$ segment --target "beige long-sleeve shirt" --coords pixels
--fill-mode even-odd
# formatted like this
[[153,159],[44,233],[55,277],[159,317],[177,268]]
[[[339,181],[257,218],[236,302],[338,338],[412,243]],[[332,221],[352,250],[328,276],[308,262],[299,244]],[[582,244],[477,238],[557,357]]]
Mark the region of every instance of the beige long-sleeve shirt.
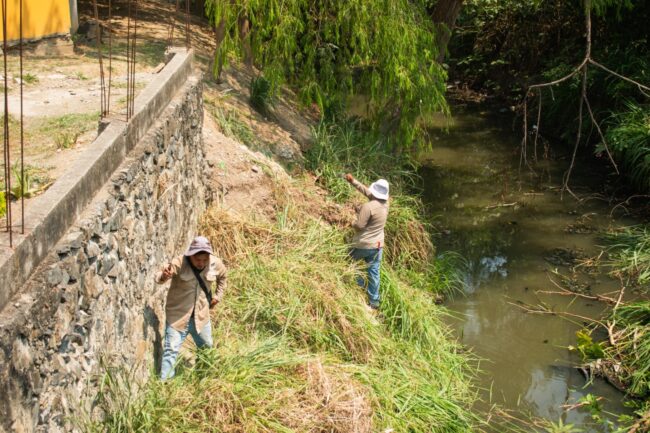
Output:
[[[209,305],[207,299],[196,278],[188,262],[182,255],[171,260],[172,275],[171,282],[166,301],[166,320],[175,330],[182,331],[187,329],[190,318],[194,315],[196,329],[200,331],[209,321]],[[209,264],[200,273],[208,288],[212,291],[212,285],[216,282],[216,289],[213,298],[220,302],[227,284],[225,265],[221,260],[211,255]],[[156,283],[162,284],[162,270],[155,275]]]
[[384,244],[384,227],[386,223],[389,209],[388,201],[376,199],[365,185],[355,179],[351,183],[357,190],[369,198],[369,201],[361,206],[358,213],[356,221],[351,225],[356,231],[352,243],[355,248],[368,249],[383,248]]

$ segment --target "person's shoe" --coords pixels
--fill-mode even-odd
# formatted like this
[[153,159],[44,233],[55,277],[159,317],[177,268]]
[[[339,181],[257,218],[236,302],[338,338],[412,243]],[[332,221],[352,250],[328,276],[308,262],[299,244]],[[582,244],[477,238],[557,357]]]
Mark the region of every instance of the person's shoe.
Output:
[[366,304],[366,308],[368,312],[375,314],[379,311],[379,306],[371,304]]

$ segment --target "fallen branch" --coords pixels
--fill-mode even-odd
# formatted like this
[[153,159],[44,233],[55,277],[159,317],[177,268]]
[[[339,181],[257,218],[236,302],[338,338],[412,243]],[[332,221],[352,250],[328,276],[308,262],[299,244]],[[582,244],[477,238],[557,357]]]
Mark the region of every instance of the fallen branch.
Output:
[[513,202],[511,203],[503,203],[492,205],[486,206],[485,209],[486,210],[505,207],[511,207],[515,206],[519,204],[518,202]]
[[562,289],[562,291],[536,291],[535,293],[552,295],[569,296],[579,297],[579,298],[596,301],[602,302],[613,305],[616,301],[612,298],[607,297],[602,295],[588,295],[580,293],[573,292],[567,289]]
[[[585,401],[584,401],[572,404],[566,404],[561,406],[564,410],[569,411],[577,409],[582,407],[591,405],[591,402]],[[603,400],[603,397],[597,397],[595,400],[599,402]]]
[[580,320],[584,322],[590,322],[598,325],[606,329],[607,329],[606,324],[599,320],[568,312],[563,312],[553,311],[545,307],[540,307],[536,309],[530,306],[523,303],[519,304],[519,303],[508,302],[508,304],[515,306],[523,310],[527,313],[533,314],[550,315],[554,315],[574,318]]

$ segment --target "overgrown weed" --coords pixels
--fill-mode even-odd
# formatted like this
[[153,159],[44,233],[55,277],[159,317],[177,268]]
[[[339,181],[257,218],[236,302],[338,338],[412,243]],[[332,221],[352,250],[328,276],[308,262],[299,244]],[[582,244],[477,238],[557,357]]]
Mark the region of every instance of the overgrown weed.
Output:
[[[382,319],[378,321],[365,311],[365,294],[355,283],[356,275],[363,270],[349,260],[343,232],[324,223],[307,208],[297,205],[288,194],[277,208],[284,218],[261,220],[230,217],[223,209],[211,208],[202,221],[201,232],[209,237],[218,253],[227,260],[231,270],[229,277],[231,290],[214,316],[217,349],[203,353],[195,368],[180,370],[173,382],[162,384],[154,378],[129,410],[132,431],[308,432],[325,431],[348,432],[395,431],[470,432],[478,420],[469,411],[475,395],[470,391],[467,359],[450,339],[440,322],[440,310],[429,293],[407,284],[389,264],[385,265],[382,274]],[[95,422],[95,431],[118,431],[112,421],[125,415],[113,414],[103,423]],[[410,279],[426,278],[424,274],[413,274]]]
[[644,285],[650,282],[650,232],[647,226],[633,226],[605,234],[603,238],[606,244],[608,257],[603,263],[610,267],[613,273],[625,279],[630,279],[639,285]]

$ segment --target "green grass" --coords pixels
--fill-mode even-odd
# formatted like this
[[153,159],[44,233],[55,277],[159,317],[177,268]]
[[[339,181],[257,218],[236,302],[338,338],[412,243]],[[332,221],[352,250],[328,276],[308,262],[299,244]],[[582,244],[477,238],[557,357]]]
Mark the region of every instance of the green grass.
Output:
[[262,76],[259,76],[252,79],[250,85],[250,102],[254,109],[264,116],[268,116],[270,112],[271,108],[274,104],[275,97],[271,82]]
[[34,125],[28,133],[28,138],[31,143],[52,144],[55,148],[60,150],[70,148],[74,146],[78,137],[83,134],[96,128],[99,117],[99,112],[93,112],[91,113],[81,113],[67,114],[56,117],[45,117],[36,121]]
[[611,267],[613,273],[631,280],[640,285],[644,285],[650,282],[650,232],[647,226],[633,226],[606,234],[603,238],[606,244],[608,258],[604,263]]
[[39,78],[35,75],[30,73],[26,73],[23,75],[23,79],[24,83],[29,84],[39,83]]
[[650,301],[642,301],[620,306],[613,313],[613,319],[621,330],[618,340],[617,346],[611,349],[610,353],[623,362],[623,370],[622,379],[630,385],[629,392],[632,396],[650,397]]
[[[82,421],[83,429],[90,432],[364,432],[475,432],[482,422],[470,410],[477,396],[470,385],[473,370],[468,359],[442,322],[447,312],[435,304],[437,292],[456,289],[463,282],[456,270],[462,259],[451,254],[434,260],[434,251],[419,201],[399,191],[412,180],[408,165],[395,164],[393,155],[357,162],[356,140],[371,140],[352,124],[339,128],[321,126],[329,138],[316,140],[309,163],[319,171],[322,182],[339,202],[352,197],[350,185],[338,183],[340,171],[350,170],[366,181],[378,175],[366,169],[374,160],[394,185],[386,260],[382,266],[381,281],[382,300],[379,319],[366,310],[366,292],[356,284],[356,277],[365,269],[348,258],[347,231],[324,223],[315,208],[323,205],[322,199],[302,180],[274,180],[275,218],[264,220],[235,216],[215,206],[202,217],[199,231],[210,238],[217,254],[229,263],[229,291],[213,317],[216,348],[199,353],[194,368],[181,361],[176,378],[164,384],[153,378],[136,389],[129,378],[109,370],[105,377],[106,385],[93,403],[104,418]],[[226,116],[217,106],[207,104],[224,131],[241,140],[237,117]]]
[[359,269],[347,259],[347,248],[339,230],[326,226],[289,204],[286,221],[273,223],[234,220],[218,209],[211,209],[203,220],[202,232],[210,237],[222,256],[233,254],[228,297],[217,314],[214,333],[218,348],[201,354],[194,368],[180,367],[176,378],[167,385],[151,379],[138,393],[131,392],[126,384],[102,390],[96,404],[109,415],[86,431],[175,432],[221,431],[226,432],[385,431],[471,432],[478,421],[469,411],[474,398],[469,386],[469,369],[467,361],[440,322],[443,311],[436,307],[432,296],[407,284],[387,265],[382,272],[383,318],[379,324],[365,311],[365,295],[353,282]]
[[213,116],[220,128],[223,134],[229,137],[233,138],[249,147],[256,149],[260,147],[260,142],[248,124],[243,120],[241,118],[235,110],[230,110],[217,106],[206,99],[206,107]]
[[[606,140],[617,158],[622,164],[623,174],[630,179],[631,183],[637,188],[643,191],[650,191],[650,106],[639,105],[629,101],[625,110],[612,115],[607,123]],[[605,149],[599,146],[599,152]]]

